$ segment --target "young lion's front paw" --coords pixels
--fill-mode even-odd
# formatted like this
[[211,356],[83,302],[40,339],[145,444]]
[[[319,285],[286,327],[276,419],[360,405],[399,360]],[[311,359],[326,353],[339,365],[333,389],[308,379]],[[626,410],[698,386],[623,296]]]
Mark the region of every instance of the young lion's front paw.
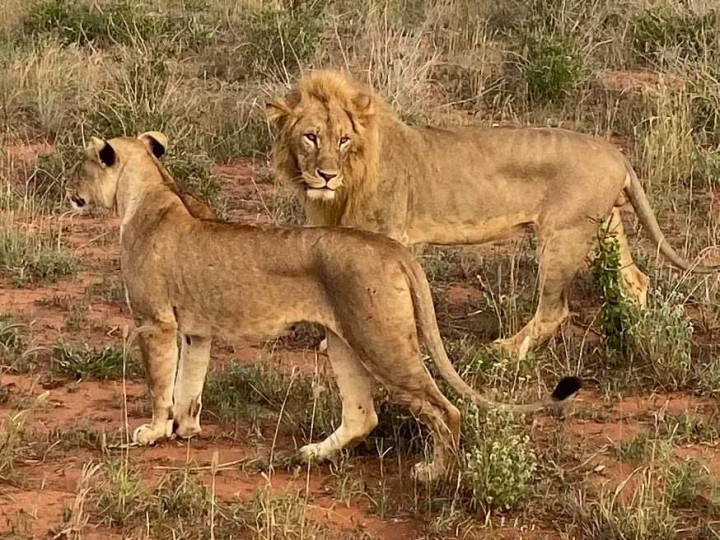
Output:
[[169,438],[172,434],[172,420],[163,425],[144,424],[135,429],[133,433],[133,441],[140,445],[151,445],[160,439],[165,438]]
[[439,479],[442,475],[444,471],[432,462],[420,462],[415,464],[412,470],[412,476],[417,482],[425,484],[433,482]]
[[174,434],[178,437],[184,439],[188,439],[192,437],[198,436],[202,430],[199,422],[195,421],[185,421],[175,425],[174,428]]

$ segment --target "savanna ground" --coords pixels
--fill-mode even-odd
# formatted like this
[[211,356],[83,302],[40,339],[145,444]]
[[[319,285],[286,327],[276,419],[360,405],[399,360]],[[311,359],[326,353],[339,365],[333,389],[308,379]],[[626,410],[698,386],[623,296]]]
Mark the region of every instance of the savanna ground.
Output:
[[267,152],[271,134],[263,116],[264,99],[284,90],[302,68],[344,67],[377,87],[405,120],[416,123],[554,125],[608,137],[632,157],[670,242],[688,257],[719,263],[716,191],[720,166],[720,19],[712,0],[513,0],[501,3],[467,0],[243,1],[201,0],[2,0],[0,6],[0,484],[0,535],[4,538],[267,538],[706,539],[720,538],[720,422],[717,409],[720,379],[716,332],[720,326],[717,276],[685,276],[659,261],[630,212],[626,215],[639,265],[653,279],[649,310],[640,311],[626,300],[618,283],[616,248],[611,236],[604,237],[595,262],[576,278],[571,298],[572,318],[553,342],[521,361],[499,357],[486,344],[519,328],[533,312],[536,263],[528,238],[479,248],[417,248],[433,286],[438,317],[450,356],[467,379],[499,397],[526,401],[553,385],[559,375],[579,374],[587,386],[564,411],[521,418],[484,414],[463,403],[463,440],[457,469],[447,482],[429,488],[413,483],[408,470],[425,452],[426,433],[411,416],[377,396],[382,422],[368,441],[331,464],[306,468],[293,461],[294,449],[331,431],[340,411],[324,356],[316,353],[318,329],[300,325],[293,334],[264,343],[216,343],[204,400],[204,436],[190,442],[168,441],[148,449],[126,448],[128,433],[150,415],[138,352],[126,336],[131,321],[119,276],[118,221],[109,215],[71,216],[63,199],[65,176],[89,135],[108,137],[159,128],[171,137],[168,167],[183,187],[209,201],[227,220],[297,224],[302,214],[268,169]]

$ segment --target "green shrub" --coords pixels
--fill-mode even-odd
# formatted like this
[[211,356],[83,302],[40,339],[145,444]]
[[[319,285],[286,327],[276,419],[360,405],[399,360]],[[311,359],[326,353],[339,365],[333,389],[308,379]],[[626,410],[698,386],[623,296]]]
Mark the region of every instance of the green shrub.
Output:
[[627,287],[621,274],[620,249],[617,237],[604,226],[600,232],[598,249],[593,260],[592,269],[593,276],[599,284],[605,300],[600,313],[600,323],[606,339],[606,344],[609,349],[621,355],[625,355],[629,353],[631,342],[631,331],[637,325],[640,315],[638,306],[633,302],[628,294]]
[[470,508],[483,508],[486,512],[491,509],[509,509],[515,507],[528,497],[532,489],[533,481],[537,468],[537,458],[522,427],[513,421],[511,416],[494,411],[482,415],[474,405],[463,406],[463,447],[460,455],[462,484],[470,491]]
[[140,41],[163,37],[163,41],[157,40],[160,46],[165,48],[175,45],[175,41],[192,48],[207,44],[216,30],[204,14],[208,6],[187,6],[181,10],[174,10],[158,13],[150,11],[143,3],[130,0],[106,0],[102,2],[91,2],[83,0],[42,0],[33,5],[23,21],[23,32],[32,37],[55,36],[65,44],[75,43],[84,46],[90,44],[105,46],[116,44],[135,44]]
[[138,9],[139,5],[128,0],[109,1],[101,5],[74,0],[43,0],[33,5],[26,17],[23,26],[25,33],[33,37],[54,34],[63,42],[84,45],[97,42],[102,44],[121,43],[131,43],[137,38],[145,38],[165,32],[169,30],[168,20],[151,16]]
[[717,42],[720,37],[720,22],[718,12],[714,11],[700,14],[687,11],[683,13],[672,12],[664,10],[645,10],[633,22],[633,33],[632,38],[633,48],[638,55],[658,58],[664,50],[671,49],[681,56],[688,58],[695,58],[701,56],[716,47]]
[[528,98],[532,103],[541,104],[561,102],[573,91],[582,85],[587,78],[588,72],[584,64],[583,55],[571,41],[556,35],[547,35],[539,34],[525,36],[523,46],[524,53],[519,65],[522,78],[527,87]]
[[647,308],[642,308],[629,296],[620,271],[619,245],[615,236],[603,229],[598,253],[593,263],[593,274],[601,286],[605,299],[600,315],[600,322],[611,354],[609,359],[614,366],[626,368],[639,379],[651,381],[651,385],[673,390],[686,387],[693,379],[695,371],[691,361],[691,340],[693,329],[691,323],[687,320],[678,293],[672,293],[666,296],[657,291],[650,291]]
[[248,39],[243,56],[245,67],[245,72],[252,76],[262,75],[266,76],[270,73],[276,73],[281,79],[285,79],[285,73],[294,73],[312,59],[321,40],[321,18],[311,12],[295,10],[290,11],[280,10],[268,7],[251,14],[248,32]]
[[632,350],[633,362],[644,370],[654,384],[668,390],[675,390],[686,388],[693,382],[694,368],[691,356],[691,342],[693,327],[685,315],[681,300],[677,294],[665,296],[655,291],[649,298],[649,309],[643,310],[637,324],[632,329]]

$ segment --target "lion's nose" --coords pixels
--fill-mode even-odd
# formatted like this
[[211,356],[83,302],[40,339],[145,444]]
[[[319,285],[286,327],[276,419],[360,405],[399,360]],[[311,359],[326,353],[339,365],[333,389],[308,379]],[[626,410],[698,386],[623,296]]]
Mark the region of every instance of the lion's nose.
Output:
[[76,196],[71,196],[71,201],[79,208],[83,208],[86,204],[86,202],[84,198]]
[[327,182],[331,181],[333,178],[337,177],[338,174],[335,172],[330,172],[322,170],[318,168],[316,171],[317,175],[322,178]]

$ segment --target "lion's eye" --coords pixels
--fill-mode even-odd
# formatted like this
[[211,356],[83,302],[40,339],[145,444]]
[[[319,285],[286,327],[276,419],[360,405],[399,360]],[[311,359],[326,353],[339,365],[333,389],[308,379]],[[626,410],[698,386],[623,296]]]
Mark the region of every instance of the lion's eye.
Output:
[[347,136],[342,136],[339,141],[339,145],[342,146],[343,146],[349,142],[350,140],[351,139]]
[[317,144],[317,136],[313,133],[306,133],[304,136],[305,138],[314,144]]

